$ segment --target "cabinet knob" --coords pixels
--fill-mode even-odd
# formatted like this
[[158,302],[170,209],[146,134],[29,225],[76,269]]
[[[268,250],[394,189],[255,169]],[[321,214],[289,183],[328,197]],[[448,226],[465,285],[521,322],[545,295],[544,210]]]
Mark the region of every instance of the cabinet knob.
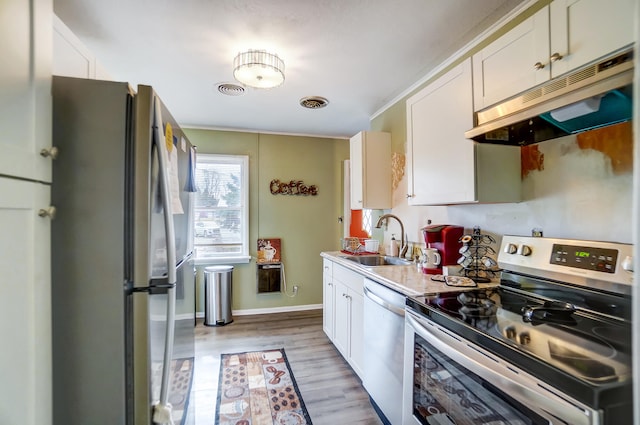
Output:
[[53,160],[57,159],[57,157],[59,153],[59,151],[57,147],[54,146],[48,149],[44,148],[40,150],[40,155],[46,158],[49,157]]
[[37,214],[41,217],[47,217],[54,220],[56,212],[56,208],[53,206],[49,206],[49,207],[45,209],[40,209]]
[[539,62],[538,62],[534,64],[534,68],[537,70],[540,70],[544,68],[546,66],[543,63]]
[[563,57],[561,54],[560,54],[556,52],[550,56],[551,63],[552,62],[558,61],[564,58]]

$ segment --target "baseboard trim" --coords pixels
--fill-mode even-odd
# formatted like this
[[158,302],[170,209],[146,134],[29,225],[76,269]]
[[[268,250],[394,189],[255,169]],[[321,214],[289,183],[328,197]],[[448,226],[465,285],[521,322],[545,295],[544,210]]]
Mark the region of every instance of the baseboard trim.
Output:
[[[286,306],[269,308],[251,309],[232,310],[232,315],[236,316],[253,315],[266,314],[279,313],[299,311],[314,310],[322,309],[324,305],[320,304],[310,304],[308,305]],[[197,312],[196,315],[197,318],[204,318],[204,312]]]

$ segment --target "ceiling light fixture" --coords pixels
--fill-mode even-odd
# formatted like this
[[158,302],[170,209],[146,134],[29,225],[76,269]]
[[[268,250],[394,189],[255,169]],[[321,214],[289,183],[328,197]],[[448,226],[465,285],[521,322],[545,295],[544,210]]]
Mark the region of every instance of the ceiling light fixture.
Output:
[[264,50],[248,50],[237,55],[234,60],[234,78],[247,86],[258,88],[273,88],[281,85],[284,81],[284,62],[275,54],[268,53]]

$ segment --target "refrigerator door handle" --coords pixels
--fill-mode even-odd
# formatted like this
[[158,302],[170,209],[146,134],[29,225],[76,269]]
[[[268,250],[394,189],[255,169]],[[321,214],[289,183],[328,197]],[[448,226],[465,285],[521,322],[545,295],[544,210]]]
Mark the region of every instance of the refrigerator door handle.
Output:
[[[165,275],[161,277],[150,278],[149,285],[148,287],[133,288],[133,292],[145,292],[154,293],[155,289],[165,290],[171,288],[175,288],[177,285],[177,280],[173,283],[169,282],[169,275]],[[193,255],[192,251],[176,264],[174,271],[175,271],[181,268],[183,264],[190,260]]]
[[163,208],[166,238],[167,272],[167,284],[169,288],[167,292],[167,321],[160,393],[160,401],[154,405],[153,422],[160,424],[173,423],[171,417],[171,406],[168,402],[169,392],[169,381],[170,367],[173,354],[173,347],[175,327],[175,305],[176,301],[175,286],[177,279],[175,260],[176,256],[174,223],[169,190],[169,182],[167,173],[168,161],[165,152],[161,112],[161,105],[158,97],[154,95],[154,111],[153,136],[159,163],[159,178]]

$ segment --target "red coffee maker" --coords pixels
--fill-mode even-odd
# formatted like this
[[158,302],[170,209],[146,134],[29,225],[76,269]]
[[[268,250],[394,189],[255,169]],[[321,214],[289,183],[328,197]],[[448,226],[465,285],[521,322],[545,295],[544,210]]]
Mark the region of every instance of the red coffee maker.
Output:
[[459,251],[462,246],[460,239],[463,235],[465,227],[453,225],[430,225],[422,228],[422,231],[427,248],[433,248],[437,249],[441,257],[441,261],[437,268],[428,268],[424,270],[428,274],[442,274],[443,266],[457,265],[457,261],[460,255]]

